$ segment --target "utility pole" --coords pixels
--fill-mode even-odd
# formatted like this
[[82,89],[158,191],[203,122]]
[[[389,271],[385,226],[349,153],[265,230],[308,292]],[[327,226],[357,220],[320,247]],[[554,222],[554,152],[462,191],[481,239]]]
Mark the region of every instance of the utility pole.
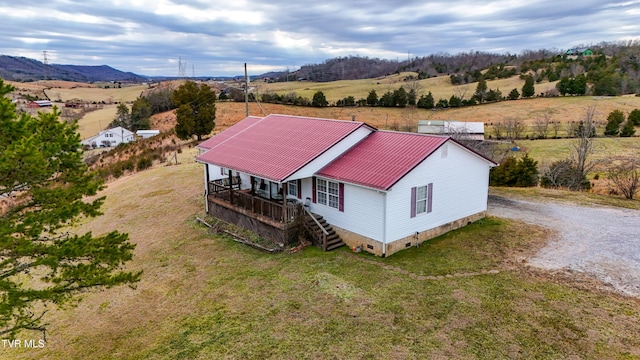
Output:
[[246,117],[250,116],[249,115],[248,98],[248,94],[249,82],[247,70],[247,64],[245,63],[244,62],[245,80],[245,101]]
[[47,80],[48,78],[48,63],[47,52],[45,49],[43,52],[44,74],[44,80]]

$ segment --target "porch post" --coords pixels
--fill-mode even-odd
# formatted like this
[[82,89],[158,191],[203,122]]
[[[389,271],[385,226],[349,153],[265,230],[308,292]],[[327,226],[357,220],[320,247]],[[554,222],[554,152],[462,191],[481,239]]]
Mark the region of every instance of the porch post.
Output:
[[229,201],[233,206],[233,183],[232,170],[229,169],[228,171],[229,187]]
[[289,185],[285,182],[283,183],[282,184],[282,206],[283,212],[282,210],[283,218],[283,223],[287,223],[288,219],[287,214],[287,204],[286,197],[288,192],[287,185]]

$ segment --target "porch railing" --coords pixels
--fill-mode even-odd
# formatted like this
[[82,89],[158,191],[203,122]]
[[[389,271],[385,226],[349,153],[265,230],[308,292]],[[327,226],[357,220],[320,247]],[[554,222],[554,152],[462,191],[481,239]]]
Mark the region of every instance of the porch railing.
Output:
[[301,210],[301,205],[296,202],[290,202],[285,200],[285,206],[283,203],[270,200],[257,196],[245,191],[234,190],[230,190],[228,186],[225,186],[215,182],[209,182],[209,195],[222,200],[229,204],[242,209],[271,219],[283,223],[289,223],[295,221],[300,214]]

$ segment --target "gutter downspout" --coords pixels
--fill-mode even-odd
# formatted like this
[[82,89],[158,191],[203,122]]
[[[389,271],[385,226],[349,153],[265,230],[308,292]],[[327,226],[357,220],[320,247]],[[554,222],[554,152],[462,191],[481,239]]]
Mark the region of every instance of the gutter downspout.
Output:
[[387,191],[383,192],[383,199],[384,197],[383,204],[384,204],[383,209],[383,228],[382,247],[382,257],[383,259],[386,255],[386,231],[387,215],[386,217],[387,211]]
[[208,164],[204,164],[205,178],[205,210],[208,215],[209,206],[208,201],[208,192],[209,186],[208,188],[209,180],[209,166]]

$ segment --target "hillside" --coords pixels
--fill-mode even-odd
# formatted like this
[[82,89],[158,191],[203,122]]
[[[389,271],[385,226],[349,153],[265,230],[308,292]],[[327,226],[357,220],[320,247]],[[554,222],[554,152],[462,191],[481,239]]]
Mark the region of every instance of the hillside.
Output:
[[[99,234],[115,229],[128,233],[136,246],[134,259],[126,268],[145,272],[135,288],[122,286],[84,294],[82,303],[62,309],[53,309],[46,314],[49,325],[45,348],[2,349],[3,359],[201,359],[216,358],[239,359],[360,358],[569,358],[579,353],[586,358],[626,358],[640,355],[638,300],[598,289],[595,283],[580,276],[534,270],[522,261],[542,246],[551,234],[540,228],[518,222],[489,218],[388,258],[353,253],[345,248],[327,254],[313,247],[291,254],[266,254],[232,241],[229,237],[213,235],[193,219],[203,213],[201,166],[193,162],[194,150],[182,152],[179,166],[164,166],[115,180],[100,195],[106,196],[103,216],[81,222],[75,231]],[[24,333],[37,339],[40,333]]]
[[135,82],[146,81],[147,77],[127,72],[123,72],[106,65],[98,66],[64,65],[50,64],[46,65],[42,62],[24,57],[17,57],[4,55],[0,55],[0,78],[7,80],[27,82],[37,80],[49,79],[82,82],[113,81],[131,81]]

